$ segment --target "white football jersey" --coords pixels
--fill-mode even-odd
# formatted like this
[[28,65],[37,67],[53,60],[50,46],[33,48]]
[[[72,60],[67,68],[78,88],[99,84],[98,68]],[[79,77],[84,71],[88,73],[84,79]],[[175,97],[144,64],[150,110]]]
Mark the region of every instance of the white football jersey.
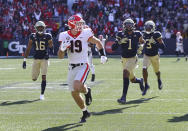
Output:
[[94,35],[91,29],[89,28],[85,28],[87,29],[83,29],[79,34],[75,36],[71,34],[70,29],[69,31],[61,32],[59,36],[59,41],[61,42],[69,40],[71,44],[71,47],[68,49],[67,50],[69,62],[70,64],[87,63],[88,63],[88,39]]
[[183,40],[182,36],[180,36],[176,38],[176,41],[177,45],[183,45]]

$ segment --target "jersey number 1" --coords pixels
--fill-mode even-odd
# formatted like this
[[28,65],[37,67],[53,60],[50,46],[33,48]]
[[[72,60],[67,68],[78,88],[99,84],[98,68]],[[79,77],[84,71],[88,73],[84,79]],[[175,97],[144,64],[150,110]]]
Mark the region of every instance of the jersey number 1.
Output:
[[131,39],[127,39],[129,40],[129,45],[128,50],[131,50],[132,49],[131,44]]

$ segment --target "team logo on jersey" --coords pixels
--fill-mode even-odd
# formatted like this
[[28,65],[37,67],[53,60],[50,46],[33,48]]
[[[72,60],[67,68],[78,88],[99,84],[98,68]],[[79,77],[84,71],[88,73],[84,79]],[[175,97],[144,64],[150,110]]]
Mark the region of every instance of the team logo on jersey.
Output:
[[69,35],[68,37],[67,35],[66,40],[68,40],[69,42],[70,39]]

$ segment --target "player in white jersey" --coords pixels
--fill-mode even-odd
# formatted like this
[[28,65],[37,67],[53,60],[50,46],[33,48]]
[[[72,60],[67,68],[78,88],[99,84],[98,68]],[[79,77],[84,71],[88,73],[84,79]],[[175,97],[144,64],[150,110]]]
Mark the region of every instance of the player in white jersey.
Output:
[[183,44],[183,37],[182,37],[180,32],[177,32],[176,35],[176,51],[177,61],[181,60],[180,59],[179,57],[180,53],[184,55],[186,61],[187,61],[187,57],[185,51],[184,53]]
[[[104,49],[104,52],[106,56],[105,48],[105,44],[107,37],[105,38],[104,39],[103,35],[99,35],[98,38],[101,42]],[[96,53],[97,51],[100,56],[100,53],[96,47],[95,49]]]
[[[92,43],[96,45],[99,50],[101,54],[101,62],[102,64],[106,63],[107,59],[107,57],[105,56],[103,48],[101,43],[100,40],[95,37],[91,29],[89,28],[84,28],[85,23],[83,19],[76,15],[72,15],[68,20],[68,25],[70,30],[63,32],[59,34],[59,40],[61,43],[58,53],[58,57],[60,58],[64,58],[64,55],[66,51],[67,51],[69,63],[68,82],[68,86],[71,91],[72,96],[77,104],[83,112],[83,115],[80,122],[86,122],[86,117],[87,119],[90,115],[90,114],[87,109],[86,105],[90,105],[92,101],[91,93],[91,89],[86,87],[84,84],[87,78],[88,72],[89,74],[88,55],[88,43]],[[80,94],[80,93],[84,93],[85,95],[85,102]]]
[[[99,35],[98,37],[99,39],[102,43],[103,48],[105,49],[105,44],[107,38],[108,40],[107,36],[105,39],[103,36],[103,35]],[[104,52],[105,54],[106,56],[106,52]],[[104,49],[104,51],[105,51],[105,50]]]

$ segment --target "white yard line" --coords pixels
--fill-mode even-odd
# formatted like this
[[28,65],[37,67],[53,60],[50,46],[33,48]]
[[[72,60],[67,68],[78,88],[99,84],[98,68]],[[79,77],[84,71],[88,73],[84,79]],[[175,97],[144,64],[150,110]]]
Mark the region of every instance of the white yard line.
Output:
[[17,68],[0,68],[0,70],[12,70]]
[[[0,112],[0,114],[6,115],[10,115],[8,114],[13,115],[11,114],[18,115],[27,115],[31,114],[29,115],[38,114],[42,114],[51,115],[49,114],[54,115],[62,115],[60,114],[65,115],[63,114],[70,115],[79,115],[82,113],[67,112],[45,112],[47,113],[43,112]],[[181,112],[123,112],[119,113],[120,114],[136,115],[183,115],[188,113],[186,112],[182,113],[184,112],[179,113]],[[99,112],[94,112],[94,115],[101,114],[103,111]],[[115,113],[116,114],[117,116],[117,113]],[[108,114],[107,112],[106,114]]]
[[[168,101],[166,102],[171,101],[188,101],[188,99],[183,98],[185,99],[161,99],[155,98],[157,99],[153,98],[154,99],[150,98],[141,98],[139,99],[127,99],[127,102],[132,101],[141,101],[145,102],[143,101],[147,102],[147,100],[150,101]],[[71,101],[73,100],[63,99],[48,99],[47,95],[45,101],[52,101],[53,102],[58,101],[56,102],[61,101],[59,102],[64,101]],[[93,99],[93,101],[116,101],[116,99]],[[9,99],[11,100],[5,99],[1,99],[0,101],[11,101],[9,102],[14,101],[22,101],[19,99],[20,100]],[[30,97],[29,101],[31,99]]]

